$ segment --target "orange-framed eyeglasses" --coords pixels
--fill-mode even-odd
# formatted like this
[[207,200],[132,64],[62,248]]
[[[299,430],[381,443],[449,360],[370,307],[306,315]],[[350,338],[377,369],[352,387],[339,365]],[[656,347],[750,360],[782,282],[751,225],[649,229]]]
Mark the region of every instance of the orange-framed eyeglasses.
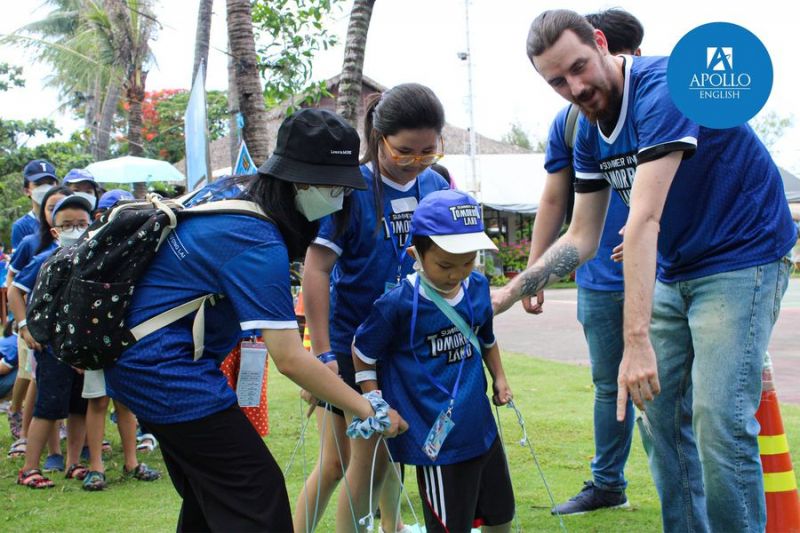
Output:
[[420,164],[424,166],[428,166],[432,165],[444,157],[444,142],[441,136],[439,140],[442,145],[442,152],[420,155],[396,155],[392,147],[384,136],[382,139],[390,157],[399,167],[406,167],[415,164]]

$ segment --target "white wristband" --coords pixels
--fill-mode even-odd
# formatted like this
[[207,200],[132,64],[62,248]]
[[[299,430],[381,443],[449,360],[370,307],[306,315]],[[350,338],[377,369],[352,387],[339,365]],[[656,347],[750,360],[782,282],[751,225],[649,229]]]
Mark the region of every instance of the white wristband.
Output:
[[375,370],[366,370],[364,371],[360,371],[355,373],[355,382],[360,383],[372,380],[377,381],[377,375]]
[[27,326],[27,321],[25,318],[17,323],[17,328],[20,329]]

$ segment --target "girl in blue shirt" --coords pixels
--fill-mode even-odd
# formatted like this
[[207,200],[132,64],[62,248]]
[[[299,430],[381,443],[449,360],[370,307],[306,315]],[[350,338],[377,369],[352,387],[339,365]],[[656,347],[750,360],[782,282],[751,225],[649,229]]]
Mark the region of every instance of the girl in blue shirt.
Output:
[[[313,352],[348,384],[357,391],[350,345],[357,327],[367,316],[375,300],[400,282],[412,269],[413,262],[406,254],[411,216],[422,197],[434,191],[448,188],[448,183],[429,167],[441,157],[444,149],[441,134],[444,124],[444,112],[440,101],[430,89],[418,84],[402,84],[372,98],[366,107],[364,129],[367,148],[360,168],[365,189],[352,193],[349,226],[338,235],[330,219],[322,223],[318,236],[306,254],[303,287],[304,300]],[[341,416],[329,416],[330,423],[323,424],[325,413],[319,410],[317,417],[324,452],[320,461],[310,475],[295,507],[295,532],[313,529],[341,476],[338,451],[344,441],[345,419]],[[354,520],[368,514],[370,467],[377,439],[366,441],[352,441],[342,451],[347,470],[347,491],[340,491],[337,514],[337,528],[344,530],[354,526]],[[387,479],[390,484],[382,495],[382,522],[385,532],[395,532],[400,485],[393,473]],[[382,451],[375,475],[376,488],[382,486],[388,459]]]
[[248,177],[241,198],[257,204],[269,219],[241,214],[221,213],[184,218],[167,238],[137,284],[125,324],[133,328],[169,309],[207,295],[217,295],[214,305],[206,305],[203,349],[195,356],[192,314],[137,340],[114,364],[105,368],[107,393],[133,410],[144,429],[157,437],[172,482],[183,500],[178,526],[179,531],[291,531],[291,512],[282,473],[260,436],[237,405],[237,398],[217,364],[248,330],[259,329],[277,370],[316,395],[356,413],[361,422],[376,424],[385,435],[394,435],[406,425],[381,399],[361,397],[339,380],[331,380],[329,370],[305,352],[298,334],[289,283],[289,261],[302,255],[318,229],[317,219],[340,210],[349,189],[364,187],[358,168],[359,139],[356,131],[334,113],[316,109],[304,109],[287,118],[279,129],[275,151],[255,176]]

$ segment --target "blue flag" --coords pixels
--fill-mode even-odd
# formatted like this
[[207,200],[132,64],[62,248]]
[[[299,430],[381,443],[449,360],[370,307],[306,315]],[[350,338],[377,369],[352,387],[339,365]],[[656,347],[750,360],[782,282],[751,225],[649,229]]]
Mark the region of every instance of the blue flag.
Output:
[[242,139],[240,146],[235,166],[234,165],[233,175],[243,175],[256,174],[257,169],[251,157],[244,141]]

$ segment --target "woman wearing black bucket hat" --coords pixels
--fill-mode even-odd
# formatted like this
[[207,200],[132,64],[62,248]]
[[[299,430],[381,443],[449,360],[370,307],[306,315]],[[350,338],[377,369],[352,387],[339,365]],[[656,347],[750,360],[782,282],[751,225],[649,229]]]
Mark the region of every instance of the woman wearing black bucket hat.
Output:
[[[378,399],[361,397],[339,380],[331,380],[329,371],[303,349],[298,333],[289,286],[289,260],[301,257],[317,230],[317,218],[340,210],[347,189],[364,187],[358,165],[359,140],[356,132],[334,113],[309,109],[295,113],[281,124],[275,153],[244,186],[242,198],[257,203],[271,220],[240,214],[218,214],[184,219],[168,238],[139,282],[126,321],[132,327],[166,310],[206,294],[221,294],[215,305],[205,307],[205,340],[201,357],[195,360],[191,316],[177,321],[139,340],[105,371],[109,395],[129,406],[146,429],[157,436],[173,484],[183,499],[177,530],[288,531],[292,529],[290,509],[282,474],[265,445],[237,405],[237,398],[216,363],[229,352],[244,330],[260,329],[269,352],[279,371],[318,396],[357,413],[363,421],[357,429],[377,428],[389,437],[406,428],[405,422]],[[264,357],[263,347],[252,345],[253,357]]]

